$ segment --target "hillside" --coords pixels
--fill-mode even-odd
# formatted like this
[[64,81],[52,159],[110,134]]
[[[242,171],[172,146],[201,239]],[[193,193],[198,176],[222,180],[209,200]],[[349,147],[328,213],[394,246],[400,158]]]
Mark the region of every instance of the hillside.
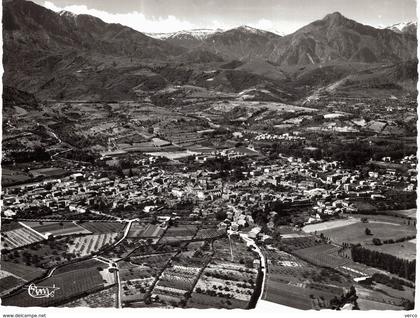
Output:
[[[197,30],[177,32],[167,36],[159,35],[159,40],[119,24],[109,24],[90,15],[75,15],[66,11],[57,13],[29,1],[13,0],[3,2],[4,81],[10,87],[33,94],[38,100],[53,99],[120,100],[134,99],[147,96],[172,85],[193,85],[214,91],[237,94],[245,90],[259,91],[255,96],[283,101],[295,101],[331,85],[342,88],[345,79],[356,77],[366,78],[361,72],[370,71],[369,78],[378,78],[380,83],[371,80],[362,87],[387,90],[387,83],[394,83],[393,89],[413,91],[417,74],[415,61],[416,57],[416,37],[410,34],[398,33],[388,29],[378,29],[357,23],[337,13],[331,14],[302,28],[294,33],[283,37],[270,32],[244,26],[225,31]],[[359,89],[360,84],[346,85],[346,89]]]
[[378,29],[358,23],[343,16],[337,12],[327,15],[324,19],[316,21],[279,40],[275,54],[271,55],[270,59],[278,63],[285,65],[300,65],[324,63],[332,61],[342,61],[376,63],[394,63],[415,58],[417,42],[415,36],[403,34],[398,34],[389,30]]

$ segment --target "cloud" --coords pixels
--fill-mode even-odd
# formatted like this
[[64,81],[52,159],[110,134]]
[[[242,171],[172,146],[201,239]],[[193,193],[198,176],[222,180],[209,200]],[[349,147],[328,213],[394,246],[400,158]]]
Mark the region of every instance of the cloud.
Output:
[[178,31],[202,28],[227,30],[237,27],[242,24],[245,24],[255,28],[269,31],[283,35],[293,32],[301,27],[301,23],[297,21],[275,21],[263,18],[252,21],[233,21],[214,19],[211,20],[203,18],[198,25],[187,20],[181,19],[173,15],[169,15],[164,17],[146,17],[142,12],[134,11],[127,13],[112,13],[96,9],[89,8],[85,5],[78,5],[58,6],[52,1],[45,1],[43,5],[47,8],[56,12],[64,10],[77,14],[87,14],[95,16],[108,23],[120,23],[141,32],[148,33],[169,33]]
[[161,33],[172,32],[197,28],[197,26],[185,20],[181,20],[172,15],[165,17],[146,17],[143,13],[135,11],[128,13],[118,13],[114,14],[104,11],[89,8],[85,5],[71,5],[63,7],[60,7],[49,1],[45,1],[43,6],[56,12],[64,10],[77,14],[86,14],[95,16],[108,23],[121,23],[138,31],[148,33]]
[[266,30],[270,30],[273,29],[274,25],[272,21],[267,19],[261,19],[256,22],[258,23],[255,23],[255,28],[260,29]]

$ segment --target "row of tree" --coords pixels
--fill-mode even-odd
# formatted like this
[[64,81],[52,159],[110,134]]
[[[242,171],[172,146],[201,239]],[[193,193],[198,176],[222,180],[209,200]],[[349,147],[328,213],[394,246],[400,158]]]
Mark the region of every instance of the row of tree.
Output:
[[415,272],[416,264],[415,260],[411,261],[399,258],[389,254],[387,254],[377,251],[370,250],[360,246],[353,246],[351,250],[352,259],[357,262],[365,264],[374,267],[382,269],[399,276],[410,280],[415,282]]

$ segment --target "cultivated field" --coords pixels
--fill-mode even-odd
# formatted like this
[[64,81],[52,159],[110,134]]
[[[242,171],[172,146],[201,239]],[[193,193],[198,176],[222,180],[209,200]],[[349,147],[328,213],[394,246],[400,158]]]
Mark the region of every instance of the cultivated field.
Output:
[[53,277],[48,278],[37,284],[39,286],[55,286],[56,288],[54,297],[44,298],[34,298],[29,295],[27,290],[23,290],[23,291],[10,297],[4,298],[2,300],[2,304],[6,306],[35,307],[42,307],[56,305],[69,300],[74,297],[80,296],[87,292],[91,292],[98,290],[104,286],[103,279],[96,268],[85,268],[51,276]]
[[115,240],[118,234],[116,233],[105,233],[107,234],[90,235],[78,237],[75,237],[72,241],[68,246],[68,252],[76,254],[78,257],[82,257],[88,255],[101,249],[105,245],[111,245]]
[[412,218],[416,218],[417,210],[415,207],[414,209],[400,210],[396,210],[384,211],[388,214],[402,216]]
[[7,272],[1,271],[0,276],[1,274],[0,283],[0,295],[2,295],[25,283],[25,281],[21,279],[14,276]]
[[115,308],[117,304],[117,296],[118,288],[115,286],[89,295],[66,304],[60,307],[80,307],[101,308]]
[[[416,229],[413,227],[403,225],[395,223],[380,221],[376,221],[374,222],[364,223],[360,222],[337,228],[323,230],[322,233],[334,242],[340,244],[345,242],[357,244],[358,243],[364,244],[371,243],[373,238],[377,238],[382,240],[391,239],[396,239],[408,236],[416,235]],[[372,235],[366,235],[365,231],[367,227],[370,230]]]
[[84,222],[86,223],[81,223],[80,226],[81,226],[87,230],[95,234],[116,233],[120,232],[122,231],[124,227],[124,223],[114,222]]
[[200,272],[200,268],[183,266],[178,265],[174,265],[174,266],[166,268],[160,276],[158,281],[153,290],[152,295],[157,297],[165,302],[168,301],[168,304],[179,303],[185,296],[187,292],[191,291],[198,276]]
[[356,223],[360,222],[360,220],[358,219],[353,218],[349,218],[347,219],[343,219],[335,220],[324,222],[313,224],[307,225],[302,228],[303,231],[307,233],[311,233],[318,232],[326,230],[338,228]]
[[21,264],[4,261],[2,259],[1,264],[1,269],[4,271],[10,272],[12,274],[22,279],[22,280],[29,281],[35,279],[35,278],[41,276],[44,272],[45,274],[45,270],[38,268]]
[[[242,305],[238,308],[246,308],[248,305],[254,291],[258,270],[251,268],[247,268],[246,266],[229,262],[224,262],[213,260],[204,270],[194,289],[194,293],[216,298],[221,298],[227,300],[236,300],[242,302]],[[196,300],[192,299],[191,302],[199,302]]]
[[402,259],[405,259],[410,261],[416,259],[416,244],[411,242],[412,241],[407,241],[398,243],[390,244],[384,244],[379,246],[373,245],[366,245],[365,248],[392,255]]
[[27,245],[44,240],[45,238],[39,234],[38,234],[31,230],[26,228],[19,228],[14,230],[1,233],[2,243],[2,248],[8,250],[20,247]]
[[[340,296],[343,292],[345,286],[345,282],[344,278],[331,271],[324,269],[322,270],[295,256],[277,249],[264,249],[267,261],[267,271],[266,284],[263,293],[263,299],[284,305],[300,309],[318,309],[328,307],[330,301],[335,295]],[[320,245],[313,248],[328,250]]]
[[338,255],[339,248],[335,246],[327,244],[322,244],[315,246],[297,250],[294,253],[304,259],[306,259],[312,263],[321,266],[326,266],[335,268],[341,266],[348,264],[350,261],[349,259],[342,257]]
[[36,231],[43,234],[50,234],[54,236],[60,236],[80,234],[91,234],[91,232],[84,228],[72,222],[23,222],[28,226],[32,228]]
[[150,238],[155,239],[160,237],[163,233],[165,228],[160,226],[161,225],[145,224],[140,223],[136,222],[133,222],[130,228],[129,232],[127,236],[129,238]]
[[206,228],[204,229],[199,229],[195,236],[194,235],[194,239],[210,239],[218,237],[226,233],[222,230],[218,230],[215,228]]
[[197,230],[197,226],[193,225],[179,225],[177,226],[169,227],[160,241],[160,243],[166,243],[178,241],[190,240],[196,234]]

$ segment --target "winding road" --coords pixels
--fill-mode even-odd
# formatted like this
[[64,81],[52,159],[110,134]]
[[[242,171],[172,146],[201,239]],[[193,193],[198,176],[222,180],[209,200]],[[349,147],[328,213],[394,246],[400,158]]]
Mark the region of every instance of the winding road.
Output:
[[259,254],[260,258],[261,270],[262,268],[263,274],[263,278],[261,288],[261,292],[258,299],[257,304],[258,305],[262,299],[263,294],[264,294],[266,279],[267,274],[266,265],[266,260],[264,255],[253,239],[249,238],[247,234],[241,233],[239,233],[240,237],[247,243],[247,246],[252,246],[257,253]]

